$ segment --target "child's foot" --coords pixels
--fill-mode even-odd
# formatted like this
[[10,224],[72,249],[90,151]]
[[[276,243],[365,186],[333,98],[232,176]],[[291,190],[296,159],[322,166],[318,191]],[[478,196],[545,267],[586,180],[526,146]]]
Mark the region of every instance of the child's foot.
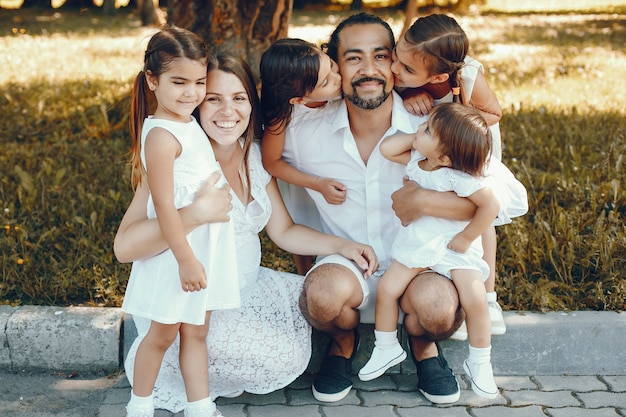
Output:
[[154,417],[154,407],[145,407],[133,405],[129,403],[126,407],[126,417]]
[[384,374],[386,370],[402,362],[407,356],[406,352],[403,349],[400,344],[397,344],[392,347],[384,349],[374,347],[371,357],[364,367],[360,370],[358,376],[363,381],[367,381],[375,379]]
[[499,391],[494,379],[491,362],[477,363],[471,363],[466,359],[463,365],[463,369],[470,378],[472,390],[478,395],[484,398],[491,399],[495,399],[497,396]]
[[205,400],[202,400],[195,403],[188,404],[184,411],[184,417],[223,417],[223,415],[216,407],[215,403],[209,399]]

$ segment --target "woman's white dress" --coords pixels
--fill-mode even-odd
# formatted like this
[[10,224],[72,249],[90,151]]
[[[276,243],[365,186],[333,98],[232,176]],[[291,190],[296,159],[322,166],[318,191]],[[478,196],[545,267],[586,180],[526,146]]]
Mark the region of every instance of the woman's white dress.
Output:
[[[253,200],[246,208],[231,191],[233,207],[230,216],[234,224],[242,307],[236,309],[219,310],[212,313],[207,341],[209,356],[209,386],[213,398],[241,390],[256,394],[264,394],[285,387],[305,371],[311,355],[311,329],[299,309],[298,301],[304,278],[298,275],[271,270],[260,266],[261,248],[258,233],[265,227],[271,212],[271,204],[265,188],[271,178],[262,166],[259,146],[255,144],[251,149],[249,161]],[[154,394],[155,407],[175,412],[181,411],[186,403],[185,389],[179,366],[179,342],[178,338],[166,353],[156,383]],[[134,317],[139,336],[132,345],[125,363],[126,374],[132,385],[134,361],[138,345],[148,331],[149,321],[139,317]]]
[[[483,280],[487,280],[489,273],[489,265],[482,259],[483,253],[481,238],[475,239],[465,253],[459,253],[448,249],[447,245],[453,237],[467,226],[468,221],[458,221],[428,216],[424,216],[407,226],[400,229],[392,246],[392,258],[410,268],[428,268],[451,279],[450,271],[457,269],[467,269],[479,271],[482,275]],[[479,179],[460,171],[445,167],[432,171],[426,171],[420,168],[418,162],[424,158],[418,151],[412,150],[411,157],[406,170],[408,178],[415,181],[423,188],[440,192],[453,191],[460,197],[467,197],[485,186]]]
[[[155,256],[134,262],[125,294],[122,309],[129,314],[146,317],[160,323],[171,324],[181,322],[196,325],[205,324],[206,311],[219,309],[239,307],[240,303],[234,233],[232,222],[202,225],[185,236],[196,257],[204,266],[208,287],[200,291],[190,292],[183,291],[180,281],[178,263],[171,250],[167,250]],[[143,166],[146,167],[145,154],[145,141],[148,134],[154,128],[163,128],[175,137],[181,146],[181,154],[175,159],[173,168],[174,180],[174,205],[179,208],[189,205],[193,200],[197,191],[212,172],[220,170],[207,135],[193,117],[189,122],[184,123],[150,117],[145,119],[142,131],[141,156]],[[147,218],[156,218],[156,213],[151,195],[147,205]]]

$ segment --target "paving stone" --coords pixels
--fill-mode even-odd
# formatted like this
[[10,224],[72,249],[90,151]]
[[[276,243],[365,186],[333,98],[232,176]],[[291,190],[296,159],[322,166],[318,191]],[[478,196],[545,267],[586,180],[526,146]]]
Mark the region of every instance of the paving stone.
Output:
[[[394,409],[395,407],[389,405],[385,406],[365,407],[361,407],[348,405],[337,407],[332,407],[324,406],[320,409],[325,417],[345,417],[349,416],[370,417],[395,417]],[[294,417],[294,414],[290,415]]]
[[606,381],[609,385],[611,391],[618,392],[626,392],[626,376],[601,376],[600,379]]
[[495,406],[496,407],[477,408],[471,409],[473,416],[478,417],[504,417],[502,416],[511,417],[546,417],[542,410],[542,406],[533,406],[517,407],[513,408],[509,407]]
[[216,404],[239,404],[262,405],[280,405],[278,404],[287,405],[287,400],[284,390],[278,390],[271,393],[260,395],[245,393],[238,397],[232,398],[221,397],[217,399]]
[[414,417],[418,416],[437,417],[466,417],[471,416],[465,407],[455,406],[450,407],[446,406],[427,406],[429,407],[419,406],[421,407],[409,408],[397,408],[396,413],[402,417]]
[[545,412],[548,412],[551,417],[618,417],[620,416],[615,409],[611,408],[592,409],[580,408],[567,407],[565,408],[547,408]]
[[550,407],[565,407],[570,406],[574,407],[581,406],[581,402],[574,397],[570,391],[557,391],[553,392],[533,391],[530,390],[526,391],[521,391],[507,392],[506,395],[510,399],[512,407],[519,407],[529,405],[542,405]]
[[362,405],[366,407],[371,407],[381,405],[391,405],[401,407],[413,407],[419,405],[428,405],[431,403],[420,394],[395,391],[381,390],[383,391],[369,392],[360,391],[359,393],[363,401]]
[[512,390],[510,391],[525,390],[533,390],[538,388],[537,384],[533,382],[533,380],[527,376],[496,376],[495,380],[498,387],[507,391]]
[[568,390],[578,392],[583,392],[607,390],[607,385],[600,380],[595,376],[577,376],[564,375],[560,376],[536,376],[534,378],[540,386],[541,391],[547,391]]
[[[247,415],[257,417],[321,417],[319,410],[319,406],[311,405],[298,406],[298,407],[282,405],[268,405],[264,406],[251,406],[247,407]],[[223,414],[228,417],[232,417],[230,413],[228,414],[222,409]]]
[[592,408],[590,409],[605,407],[613,407],[626,408],[626,392],[622,393],[604,392],[594,392],[590,393],[582,393],[576,394],[581,400],[586,408]]

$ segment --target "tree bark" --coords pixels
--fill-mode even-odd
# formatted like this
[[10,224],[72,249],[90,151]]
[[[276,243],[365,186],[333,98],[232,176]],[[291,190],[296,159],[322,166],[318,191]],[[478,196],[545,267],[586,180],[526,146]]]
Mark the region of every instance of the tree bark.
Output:
[[62,4],[61,8],[70,9],[79,9],[90,8],[95,7],[93,0],[67,0]]
[[21,8],[28,8],[35,7],[48,8],[52,9],[52,5],[51,0],[24,0],[22,4]]
[[287,36],[288,28],[292,13],[293,0],[168,0],[168,22],[190,30],[202,37],[212,52],[223,51],[231,51],[238,54],[248,61],[258,80],[260,57],[270,44],[276,40]]

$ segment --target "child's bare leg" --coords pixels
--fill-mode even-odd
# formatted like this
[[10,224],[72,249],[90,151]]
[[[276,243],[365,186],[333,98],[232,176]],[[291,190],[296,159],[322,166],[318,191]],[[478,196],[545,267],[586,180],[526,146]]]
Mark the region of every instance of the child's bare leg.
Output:
[[366,381],[374,379],[382,375],[386,370],[406,359],[406,353],[400,344],[397,337],[397,328],[399,311],[398,300],[414,277],[424,269],[412,269],[394,261],[378,282],[377,289],[375,311],[375,345],[374,350],[369,360],[359,373],[359,379]]
[[494,226],[489,226],[481,236],[483,249],[483,259],[488,264],[490,272],[488,277],[484,284],[486,292],[495,292],[496,261],[497,243],[496,232]]
[[375,313],[375,329],[379,331],[393,331],[397,329],[399,311],[398,300],[414,277],[420,272],[427,268],[409,268],[399,263],[394,261],[380,279],[377,285]]
[[486,347],[491,344],[490,323],[486,298],[486,293],[480,272],[472,270],[453,270],[451,273],[452,279],[458,291],[461,305],[465,312],[470,345],[476,347]]
[[138,348],[135,360],[135,376],[133,386],[133,391],[136,395],[144,397],[152,394],[153,388],[165,353],[175,339],[178,333],[180,324],[163,324],[152,321],[149,331],[141,342]]
[[491,226],[482,234],[483,251],[484,253],[483,258],[488,264],[490,271],[488,278],[484,283],[487,294],[487,299],[491,324],[491,335],[503,335],[506,331],[506,327],[501,308],[497,301],[497,294],[495,290],[496,264],[497,241],[495,227]]
[[473,391],[480,396],[492,399],[497,396],[498,390],[493,377],[493,372],[491,364],[491,323],[488,310],[485,289],[480,272],[472,270],[453,270],[451,273],[453,281],[458,291],[461,305],[465,311],[468,334],[470,344],[468,357],[463,366],[471,381]]
[[209,397],[208,366],[208,354],[206,340],[209,327],[210,312],[207,312],[204,325],[199,325],[182,324],[180,331],[180,354],[179,358],[181,371],[183,378],[188,402],[196,401],[205,398]]
[[179,328],[179,324],[163,324],[152,321],[149,331],[141,342],[136,353],[134,372],[134,378],[131,399],[127,406],[127,416],[143,415],[153,412],[152,394],[157,376],[165,353],[177,336]]

